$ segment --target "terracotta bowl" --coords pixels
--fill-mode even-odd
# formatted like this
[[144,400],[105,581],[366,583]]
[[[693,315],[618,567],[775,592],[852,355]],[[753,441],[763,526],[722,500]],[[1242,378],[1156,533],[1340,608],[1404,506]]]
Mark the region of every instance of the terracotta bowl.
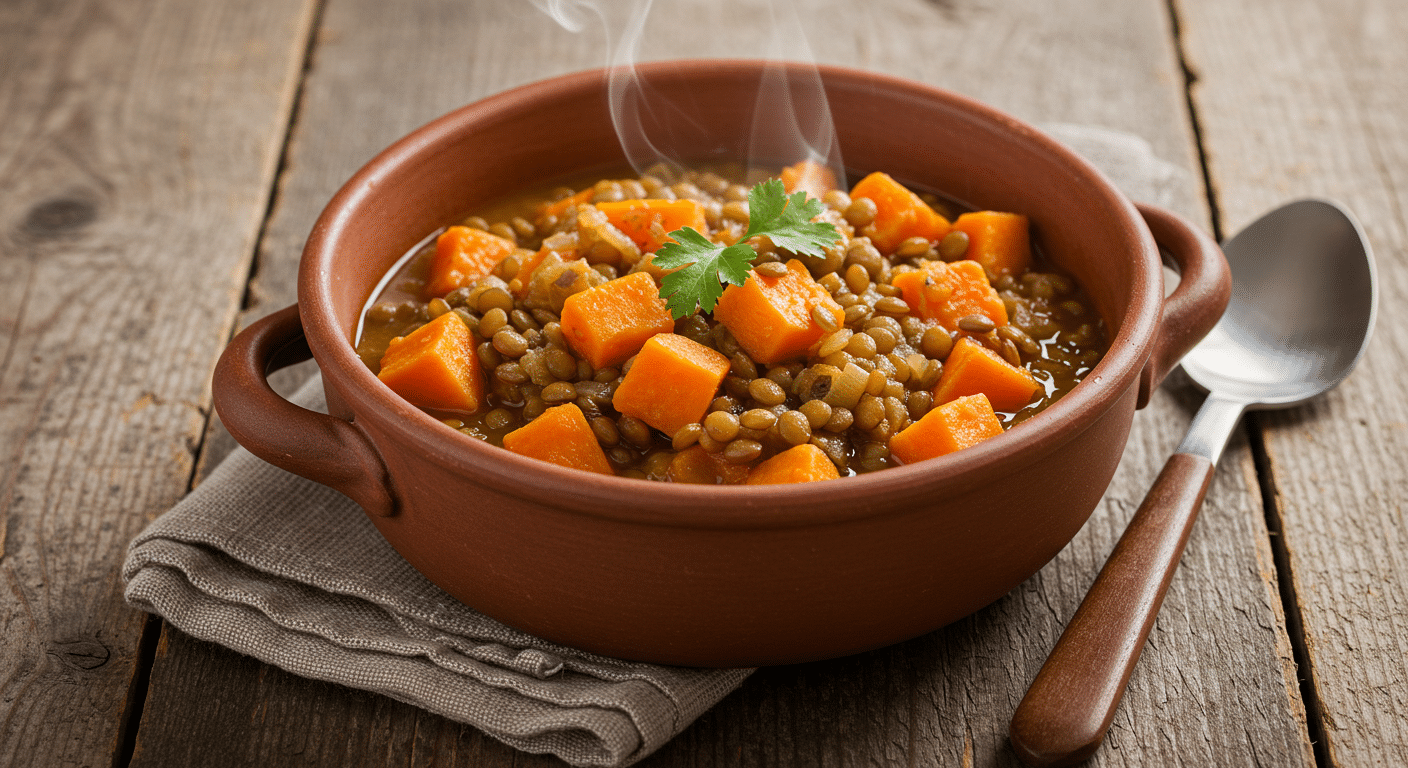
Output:
[[[1213,325],[1226,304],[1231,282],[1216,244],[1171,214],[1134,206],[1091,166],[1035,129],[980,103],[926,85],[867,72],[823,67],[822,74],[846,164],[861,171],[884,170],[979,206],[1028,213],[1047,250],[1084,285],[1114,335],[1110,351],[1083,383],[1046,411],[996,438],[956,454],[863,476],[793,486],[731,487],[658,483],[581,473],[512,454],[461,434],[406,403],[379,382],[353,352],[353,334],[370,292],[397,258],[435,229],[505,193],[576,171],[625,164],[607,108],[605,76],[597,70],[521,87],[462,108],[406,136],[362,168],[329,203],[306,243],[296,304],[247,329],[228,347],[214,376],[215,404],[236,440],[272,463],[339,490],[362,506],[383,535],[408,561],[455,598],[511,626],[569,646],[626,659],[705,666],[765,665],[834,657],[890,644],[942,627],[996,600],[1035,572],[1069,541],[1095,508],[1116,469],[1136,409],[1180,356]],[[696,104],[701,123],[681,139],[680,153],[742,158],[761,62],[694,62],[649,64],[640,71],[658,92]],[[331,416],[288,404],[267,386],[266,373],[309,354],[321,368]],[[1181,268],[1182,282],[1169,299],[1162,294],[1160,245]]]

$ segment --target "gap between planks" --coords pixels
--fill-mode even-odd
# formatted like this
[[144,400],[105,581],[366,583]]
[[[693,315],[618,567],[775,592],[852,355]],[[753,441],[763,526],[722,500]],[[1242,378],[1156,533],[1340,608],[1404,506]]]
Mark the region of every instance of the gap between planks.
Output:
[[[231,339],[244,327],[240,320],[250,305],[251,287],[259,272],[265,239],[280,197],[281,181],[288,169],[288,152],[301,111],[305,85],[312,67],[327,0],[314,0],[309,21],[306,26],[299,72],[284,124],[278,159],[250,258],[239,310],[226,338]],[[167,628],[163,618],[150,613],[144,622],[132,681],[122,718],[112,763],[113,768],[128,768],[134,756],[158,647]],[[213,403],[205,414],[185,491],[190,494],[200,480],[216,413]]]
[[[1289,553],[1283,533],[1284,525],[1279,505],[1274,472],[1264,440],[1263,427],[1255,414],[1245,414],[1241,428],[1245,430],[1253,460],[1268,533],[1267,545],[1273,557],[1275,585],[1280,600],[1284,625],[1295,665],[1300,701],[1304,709],[1306,734],[1318,768],[1331,768],[1322,708],[1311,681],[1311,662],[1303,621],[1295,596]],[[1183,86],[1190,122],[1215,240],[1220,243],[1225,239],[1218,193],[1210,168],[1206,139],[1194,90],[1199,76],[1190,64],[1185,44],[1178,0],[1166,0],[1174,46],[1184,81]]]

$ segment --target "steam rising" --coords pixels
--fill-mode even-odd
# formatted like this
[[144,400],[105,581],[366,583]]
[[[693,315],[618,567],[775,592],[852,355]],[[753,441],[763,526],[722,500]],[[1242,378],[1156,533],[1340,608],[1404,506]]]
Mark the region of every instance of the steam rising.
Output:
[[[739,159],[749,162],[793,162],[809,159],[829,166],[840,178],[844,178],[840,150],[835,138],[828,102],[797,12],[792,0],[773,0],[767,3],[769,38],[763,56],[767,61],[754,105],[748,157]],[[595,21],[605,30],[608,55],[608,97],[613,124],[628,160],[639,173],[659,162],[678,168],[683,158],[674,157],[660,148],[664,137],[651,135],[645,125],[674,126],[674,133],[703,131],[689,104],[676,102],[655,91],[634,70],[653,0],[532,0],[534,5],[568,31],[580,34]],[[758,146],[790,146],[790,157],[757,156]]]

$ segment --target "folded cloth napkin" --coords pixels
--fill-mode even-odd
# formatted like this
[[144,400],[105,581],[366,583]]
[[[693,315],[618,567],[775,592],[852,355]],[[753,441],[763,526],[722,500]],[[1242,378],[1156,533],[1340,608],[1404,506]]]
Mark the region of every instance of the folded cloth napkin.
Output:
[[[304,676],[377,692],[476,727],[521,750],[553,754],[577,766],[625,766],[658,748],[736,687],[753,671],[748,669],[694,669],[619,661],[556,645],[505,626],[461,604],[426,579],[389,546],[359,507],[337,492],[272,466],[238,448],[195,490],[146,529],[131,544],[123,570],[128,603],[161,616],[181,630]],[[290,399],[306,407],[324,409],[321,380],[317,376]]]
[[[475,727],[521,750],[553,754],[577,766],[626,766],[650,754],[741,683],[753,670],[677,668],[609,659],[549,643],[500,624],[454,600],[406,563],[382,538],[362,511],[339,493],[275,468],[239,448],[184,500],[155,521],[132,542],[123,571],[129,603],[159,615],[187,634],[221,644],[299,675],[380,693]],[[1096,162],[1133,197],[1167,205],[1164,192],[1181,179],[1182,170],[1158,159],[1139,137],[1086,126],[1051,125],[1046,130]],[[324,409],[320,379],[314,378],[291,399],[307,408]]]

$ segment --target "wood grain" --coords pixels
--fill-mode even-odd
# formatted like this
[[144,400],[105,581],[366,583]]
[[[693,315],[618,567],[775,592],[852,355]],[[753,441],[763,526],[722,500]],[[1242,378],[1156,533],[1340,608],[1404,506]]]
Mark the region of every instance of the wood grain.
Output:
[[0,6],[0,244],[0,498],[4,513],[0,647],[0,765],[106,765],[111,763],[126,713],[145,616],[122,603],[119,569],[128,539],[185,493],[209,409],[208,374],[229,332],[269,193],[309,15],[303,0],[239,8],[216,2],[47,2],[32,0]]
[[1281,201],[1304,196],[1330,197],[1346,204],[1360,219],[1377,257],[1381,310],[1372,343],[1359,368],[1339,389],[1303,408],[1256,418],[1269,459],[1275,509],[1282,522],[1298,607],[1303,623],[1328,760],[1336,766],[1408,765],[1408,533],[1402,505],[1408,494],[1408,407],[1403,398],[1402,373],[1408,365],[1408,318],[1396,310],[1408,296],[1408,228],[1403,195],[1408,186],[1408,52],[1402,44],[1408,23],[1398,3],[1372,0],[1338,3],[1304,0],[1278,4],[1276,14],[1255,2],[1180,1],[1190,59],[1202,78],[1194,96],[1203,124],[1219,206],[1230,232]]
[[[880,651],[823,663],[765,669],[642,766],[1015,765],[1006,737],[1008,718],[1198,404],[1185,388],[1160,392],[1137,420],[1120,471],[1090,523],[1051,564],[996,604],[941,631]],[[1096,124],[1136,133],[1187,174],[1171,206],[1196,220],[1208,221],[1174,39],[1164,3],[1031,2],[1009,3],[885,0],[864,5],[831,0],[808,4],[807,39],[815,59],[904,75],[967,93],[1032,121]],[[604,34],[591,29],[574,36],[544,22],[530,7],[508,2],[330,0],[326,6],[278,194],[260,251],[251,313],[264,313],[292,301],[292,274],[303,239],[322,204],[355,168],[401,133],[464,102],[531,80],[605,63]],[[1128,693],[1094,765],[1312,765],[1250,453],[1238,440],[1223,462]],[[215,755],[226,765],[561,765],[555,760],[515,753],[476,732],[383,698],[305,681],[167,629],[154,668],[134,765],[180,764]],[[756,1],[725,4],[697,1],[657,5],[641,47],[641,58],[762,55],[768,51],[766,6]]]

